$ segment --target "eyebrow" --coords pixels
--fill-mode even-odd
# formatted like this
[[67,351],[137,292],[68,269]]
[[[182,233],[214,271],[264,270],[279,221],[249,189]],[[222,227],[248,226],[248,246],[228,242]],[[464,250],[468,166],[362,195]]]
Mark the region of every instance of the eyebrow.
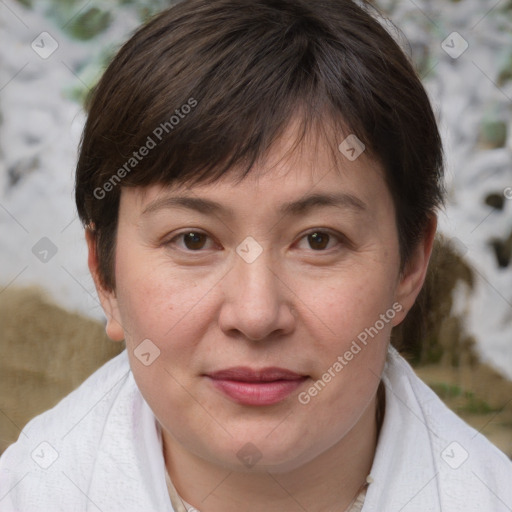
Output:
[[[284,216],[296,216],[303,215],[313,209],[323,207],[335,207],[341,209],[345,209],[352,210],[357,213],[362,213],[367,211],[367,206],[361,199],[349,193],[338,193],[334,194],[324,193],[314,193],[295,201],[284,203],[279,207],[278,212]],[[144,215],[163,209],[180,208],[184,208],[192,210],[205,214],[215,214],[234,217],[235,213],[232,209],[222,204],[208,199],[188,196],[171,196],[157,199],[146,206],[142,213]]]

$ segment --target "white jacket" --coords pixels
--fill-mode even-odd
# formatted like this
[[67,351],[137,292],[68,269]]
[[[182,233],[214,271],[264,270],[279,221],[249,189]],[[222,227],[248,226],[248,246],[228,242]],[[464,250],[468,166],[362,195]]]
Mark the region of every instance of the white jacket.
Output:
[[[173,512],[166,484],[161,439],[154,415],[140,394],[130,370],[126,351],[107,363],[52,409],[31,420],[15,443],[8,448],[0,458],[0,512],[62,511],[67,512],[95,511],[110,512]],[[383,376],[386,387],[386,412],[371,472],[373,482],[368,489],[363,512],[512,512],[512,462],[481,435],[450,411],[432,391],[418,377],[396,350],[390,347]]]

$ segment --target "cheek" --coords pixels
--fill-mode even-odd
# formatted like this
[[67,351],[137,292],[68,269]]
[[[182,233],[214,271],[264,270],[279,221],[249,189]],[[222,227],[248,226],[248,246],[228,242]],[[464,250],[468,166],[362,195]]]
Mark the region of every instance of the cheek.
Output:
[[143,337],[154,338],[155,342],[163,342],[173,336],[173,333],[179,330],[181,336],[187,336],[187,330],[191,328],[191,320],[197,316],[196,309],[200,309],[201,301],[205,294],[205,284],[200,282],[183,272],[175,271],[168,265],[153,258],[147,257],[143,254],[136,254],[120,256],[116,261],[116,279],[119,284],[118,291],[118,300],[120,313],[127,331],[127,343],[136,343],[138,338]]
[[[313,348],[309,353],[314,360],[314,371],[313,380],[318,383],[303,400],[311,398],[311,402],[329,404],[327,408],[318,408],[318,421],[326,421],[326,410],[336,411],[345,415],[347,410],[356,411],[371,398],[376,389],[385,359],[391,330],[396,313],[394,307],[394,282],[391,278],[394,274],[384,265],[375,264],[371,269],[367,266],[359,271],[340,272],[329,286],[305,287],[300,292],[307,298],[303,309],[306,326]],[[315,397],[322,395],[321,400]]]
[[[316,322],[318,329],[325,332],[325,338],[330,346],[339,350],[343,348],[343,344],[349,341],[368,328],[374,325],[376,321],[392,307],[394,298],[394,282],[389,279],[392,273],[376,266],[372,270],[367,268],[352,269],[334,274],[326,281],[315,286],[305,280],[301,284],[297,284],[300,290],[300,296],[305,314],[311,318],[311,322]],[[390,321],[388,332],[392,326]]]
[[[205,330],[210,322],[208,316],[208,300],[202,287],[179,275],[174,275],[156,265],[136,265],[133,258],[123,257],[118,260],[119,265],[116,273],[119,277],[118,297],[119,309],[125,330],[128,354],[133,375],[141,392],[157,416],[165,417],[169,409],[173,411],[183,411],[190,407],[190,395],[183,391],[190,388],[191,377],[196,367],[195,361],[198,344],[205,334]],[[148,360],[144,360],[143,353],[149,353]]]
[[[199,363],[197,347],[212,324],[215,308],[207,291],[212,285],[208,286],[210,279],[191,278],[189,273],[172,271],[169,266],[157,261],[126,254],[117,259],[116,276],[118,284],[118,297],[119,311],[125,332],[126,344],[133,374],[141,391],[150,404],[157,410],[162,399],[165,382],[165,396],[176,407],[186,406],[178,403],[181,399],[186,400],[188,395],[182,391],[181,385],[188,387],[192,375],[197,369]],[[143,353],[150,353],[152,363],[147,366],[138,357],[141,353],[141,347],[146,347]]]

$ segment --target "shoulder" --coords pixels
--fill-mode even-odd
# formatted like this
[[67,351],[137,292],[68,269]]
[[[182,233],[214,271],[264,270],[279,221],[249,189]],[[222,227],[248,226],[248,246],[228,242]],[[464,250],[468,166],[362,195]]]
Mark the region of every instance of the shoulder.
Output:
[[58,492],[64,497],[76,493],[81,484],[86,484],[87,476],[93,469],[95,457],[107,417],[115,402],[129,390],[136,390],[127,355],[126,350],[105,364],[88,378],[75,390],[64,398],[53,408],[34,418],[23,428],[17,441],[6,449],[0,458],[0,511],[9,510],[8,502],[19,507],[22,502],[25,508],[31,509],[30,496],[40,496],[44,502],[45,496]]
[[20,443],[24,444],[26,440],[37,435],[42,431],[66,437],[83,421],[90,423],[105,407],[114,400],[122,388],[122,384],[127,381],[130,374],[130,369],[126,350],[107,362],[89,377],[76,389],[65,397],[54,407],[32,419],[24,428],[17,442],[13,446]]
[[452,503],[464,504],[471,510],[477,506],[492,510],[506,510],[503,503],[512,508],[512,461],[483,435],[468,424],[447,407],[437,395],[416,374],[410,365],[395,349],[390,349],[384,374],[389,386],[387,397],[392,394],[397,400],[402,408],[408,408],[412,419],[409,423],[413,426],[416,432],[422,431],[421,438],[427,440],[428,446],[423,453],[423,464],[427,464],[426,457],[438,484],[440,501],[444,506],[441,510],[451,510]]
[[429,428],[440,434],[445,434],[447,438],[456,436],[463,440],[471,440],[470,444],[484,448],[486,454],[491,453],[497,457],[497,462],[504,461],[506,466],[512,469],[512,461],[481,434],[450,409],[446,405],[430,387],[422,380],[418,376],[410,365],[396,350],[391,349],[388,358],[387,375],[393,375],[395,382],[406,381],[410,387],[427,423]]

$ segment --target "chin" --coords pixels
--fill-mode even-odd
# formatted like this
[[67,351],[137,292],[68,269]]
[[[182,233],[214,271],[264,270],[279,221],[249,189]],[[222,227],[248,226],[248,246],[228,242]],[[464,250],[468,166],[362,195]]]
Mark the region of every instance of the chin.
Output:
[[[209,461],[230,471],[240,473],[287,473],[297,469],[312,460],[322,452],[321,448],[313,445],[309,446],[305,445],[303,437],[293,438],[289,436],[284,440],[277,438],[272,440],[264,438],[269,433],[264,433],[254,437],[245,435],[241,439],[233,438],[230,446],[218,447],[215,454],[210,452]],[[213,447],[209,446],[209,451]]]

